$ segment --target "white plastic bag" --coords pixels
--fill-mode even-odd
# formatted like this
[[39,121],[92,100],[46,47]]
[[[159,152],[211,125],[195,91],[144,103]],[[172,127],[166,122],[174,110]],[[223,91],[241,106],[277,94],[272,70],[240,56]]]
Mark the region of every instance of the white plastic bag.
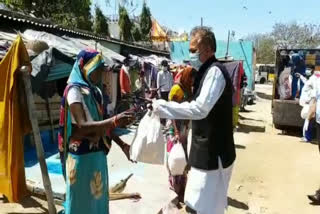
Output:
[[174,176],[179,175],[183,175],[185,168],[187,164],[185,152],[181,143],[176,143],[172,148],[169,154],[168,159],[168,168],[170,172],[170,174]]
[[132,160],[134,161],[152,164],[164,165],[165,147],[165,142],[164,137],[162,131],[162,127],[159,116],[154,113],[149,111],[141,120],[135,136],[133,141],[131,145],[130,154]]

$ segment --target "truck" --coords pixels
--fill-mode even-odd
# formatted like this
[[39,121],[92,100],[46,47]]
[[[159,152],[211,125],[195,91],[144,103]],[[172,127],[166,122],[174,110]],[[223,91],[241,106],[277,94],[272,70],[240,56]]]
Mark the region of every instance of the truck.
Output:
[[280,96],[278,92],[279,84],[279,77],[284,68],[283,62],[283,58],[291,55],[295,53],[298,53],[303,56],[306,66],[311,65],[315,66],[316,69],[320,70],[320,49],[279,49],[276,51],[276,55],[275,72],[273,85],[272,102],[272,115],[274,127],[278,129],[284,130],[294,128],[302,127],[305,121],[300,117],[302,108],[299,104],[299,99],[291,100],[284,100],[280,99]]

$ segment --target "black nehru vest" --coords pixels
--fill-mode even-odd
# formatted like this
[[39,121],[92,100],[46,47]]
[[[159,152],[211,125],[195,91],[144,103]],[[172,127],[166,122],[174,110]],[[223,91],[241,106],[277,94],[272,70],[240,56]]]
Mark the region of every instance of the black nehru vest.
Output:
[[194,88],[195,93],[194,100],[199,96],[205,78],[208,72],[213,65],[220,69],[226,81],[226,85],[222,94],[206,118],[199,120],[192,120],[192,143],[189,158],[189,163],[192,167],[205,170],[215,170],[219,168],[218,159],[220,157],[223,168],[226,168],[233,164],[236,157],[236,155],[233,134],[233,121],[232,98],[233,91],[231,79],[225,67],[213,56],[202,65],[195,79]]

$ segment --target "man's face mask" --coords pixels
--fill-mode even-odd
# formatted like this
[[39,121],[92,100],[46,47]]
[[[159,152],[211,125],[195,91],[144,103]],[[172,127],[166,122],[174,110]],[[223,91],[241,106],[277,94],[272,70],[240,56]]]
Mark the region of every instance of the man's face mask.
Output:
[[306,69],[306,73],[305,71],[306,75],[307,76],[311,76],[312,74],[312,70],[310,69]]
[[193,68],[198,71],[199,71],[199,70],[203,63],[200,60],[200,53],[196,52],[197,53],[190,53],[190,63]]
[[162,70],[163,68],[163,71],[167,72],[165,71],[168,71],[168,67],[167,66],[163,66]]

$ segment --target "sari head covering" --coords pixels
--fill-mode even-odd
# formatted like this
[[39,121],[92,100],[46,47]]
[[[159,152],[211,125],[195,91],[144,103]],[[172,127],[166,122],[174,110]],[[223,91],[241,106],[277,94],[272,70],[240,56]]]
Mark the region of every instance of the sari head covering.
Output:
[[184,70],[179,73],[180,76],[176,84],[172,87],[170,92],[169,95],[169,100],[172,101],[181,102],[189,99],[192,95],[193,77],[194,79],[195,70],[191,67],[185,67]]
[[69,77],[68,84],[80,84],[89,87],[94,85],[91,80],[90,75],[99,68],[104,65],[104,61],[101,54],[100,53],[93,50],[83,50],[78,54],[77,59],[75,63],[71,73]]
[[187,67],[182,71],[181,76],[179,81],[181,85],[185,92],[186,94],[187,92],[190,97],[192,93],[192,91],[193,82],[194,76],[196,71],[191,67]]

